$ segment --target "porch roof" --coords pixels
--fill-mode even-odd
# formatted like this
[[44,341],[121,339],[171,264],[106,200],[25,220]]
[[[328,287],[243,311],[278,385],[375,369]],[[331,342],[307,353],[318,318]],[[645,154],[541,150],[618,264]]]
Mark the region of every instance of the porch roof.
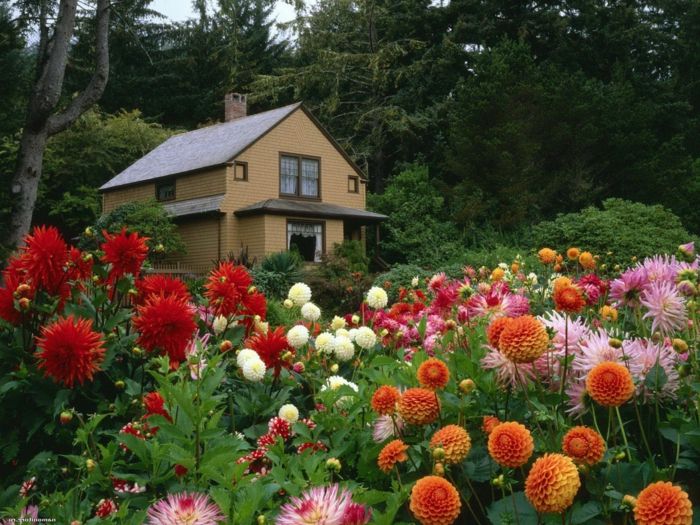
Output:
[[298,217],[327,218],[350,220],[365,224],[381,222],[387,219],[386,215],[360,209],[319,202],[308,202],[299,200],[283,199],[267,199],[236,210],[234,214],[239,217],[268,214],[273,215],[286,215]]
[[208,196],[179,201],[176,201],[163,204],[163,207],[168,214],[173,217],[180,217],[204,214],[221,213],[220,207],[224,197],[224,193],[218,195]]

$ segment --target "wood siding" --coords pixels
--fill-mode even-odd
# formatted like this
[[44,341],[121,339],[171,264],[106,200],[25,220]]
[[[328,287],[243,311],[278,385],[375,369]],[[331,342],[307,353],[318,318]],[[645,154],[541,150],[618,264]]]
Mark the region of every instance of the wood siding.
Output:
[[187,249],[187,254],[178,256],[174,260],[186,265],[205,265],[210,264],[219,259],[219,218],[213,217],[204,217],[206,218],[184,219],[178,222],[178,230]]

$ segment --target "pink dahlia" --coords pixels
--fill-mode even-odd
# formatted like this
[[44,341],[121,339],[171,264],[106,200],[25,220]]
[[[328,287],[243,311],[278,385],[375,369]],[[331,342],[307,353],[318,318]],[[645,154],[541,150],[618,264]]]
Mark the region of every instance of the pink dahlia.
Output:
[[529,313],[529,302],[527,297],[511,293],[506,284],[496,283],[487,290],[481,291],[472,296],[467,303],[467,308],[469,317],[486,317],[490,318],[503,316],[512,317],[517,317]]
[[369,510],[353,503],[351,498],[351,494],[348,490],[339,488],[337,484],[326,487],[315,487],[308,490],[299,497],[292,497],[290,502],[282,506],[275,525],[349,525],[353,524],[364,525],[369,520]]
[[681,265],[674,256],[662,255],[655,255],[655,256],[645,258],[639,266],[644,270],[648,283],[665,282],[674,282],[677,274],[681,270]]
[[639,306],[639,298],[643,290],[648,283],[646,273],[643,268],[634,268],[627,270],[620,275],[620,277],[612,281],[610,285],[610,297],[616,307],[625,306],[634,308]]
[[495,370],[497,381],[501,386],[512,386],[516,387],[533,379],[534,375],[532,364],[516,364],[507,358],[499,351],[490,347],[488,352],[481,360],[481,366],[487,370]]
[[389,415],[384,415],[380,416],[375,420],[373,428],[373,441],[380,443],[392,437],[400,435],[404,426],[404,422],[400,415],[396,414],[393,418]]
[[641,294],[640,301],[648,310],[643,317],[652,319],[652,331],[659,331],[665,335],[670,334],[677,330],[681,330],[686,327],[687,317],[687,313],[685,305],[685,299],[681,296],[673,283],[666,281],[657,281],[650,284],[646,290]]
[[[679,362],[679,356],[668,343],[658,343],[645,339],[624,340],[622,349],[628,360],[630,372],[638,385],[637,392],[647,399],[657,395],[661,398],[674,399],[680,386],[680,378],[676,366]],[[653,388],[656,384],[661,385],[660,389]]]
[[607,288],[607,283],[594,274],[588,274],[578,279],[576,284],[584,291],[588,305],[593,305],[597,304],[600,298],[605,292]]
[[555,349],[559,351],[563,351],[567,345],[570,353],[577,348],[580,342],[588,336],[589,332],[589,328],[582,317],[568,318],[561,313],[553,310],[538,318],[547,328],[551,329],[554,333],[551,340]]
[[208,496],[204,494],[183,492],[169,495],[164,499],[159,500],[148,509],[148,525],[216,525],[224,521],[226,517],[222,515],[218,506],[209,500]]
[[610,339],[608,334],[605,330],[601,329],[596,332],[592,332],[579,344],[580,352],[576,355],[571,368],[584,376],[593,368],[598,364],[606,361],[623,362],[623,351],[619,348],[613,348],[609,342]]

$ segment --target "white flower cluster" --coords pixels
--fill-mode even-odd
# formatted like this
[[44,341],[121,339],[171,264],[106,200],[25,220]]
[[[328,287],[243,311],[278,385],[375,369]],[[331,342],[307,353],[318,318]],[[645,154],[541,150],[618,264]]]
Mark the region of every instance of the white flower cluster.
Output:
[[266,370],[266,365],[255,351],[250,349],[242,349],[237,354],[237,364],[241,369],[244,376],[247,380],[255,382],[261,381],[264,378]]
[[304,283],[299,282],[294,284],[290,289],[288,293],[288,299],[292,301],[295,306],[302,307],[311,300],[312,292],[308,285]]
[[291,424],[296,423],[299,419],[299,410],[292,404],[286,404],[279,408],[278,417],[284,420]]
[[[342,376],[334,375],[328,378],[325,384],[321,387],[321,391],[332,390],[336,390],[343,386],[347,386],[356,392],[360,391],[358,385],[345,379]],[[342,408],[349,406],[352,402],[352,396],[343,396],[335,402],[336,406]]]
[[334,316],[331,322],[330,326],[332,330],[337,330],[345,328],[346,324],[346,320],[338,316]]
[[290,345],[296,349],[300,348],[305,345],[308,341],[309,337],[309,331],[305,326],[301,325],[296,325],[287,332],[287,340]]
[[374,286],[368,291],[366,299],[367,303],[371,308],[376,309],[382,309],[387,306],[388,301],[388,297],[386,292],[383,288]]
[[[358,328],[354,336],[354,340],[361,348],[366,349],[370,349],[374,347],[377,340],[377,336],[371,328],[364,326]],[[352,330],[351,330],[350,333],[352,337]]]

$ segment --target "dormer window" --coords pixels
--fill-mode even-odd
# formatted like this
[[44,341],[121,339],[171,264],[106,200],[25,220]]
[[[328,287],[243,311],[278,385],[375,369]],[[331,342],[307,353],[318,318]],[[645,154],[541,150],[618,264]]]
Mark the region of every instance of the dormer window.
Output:
[[169,179],[169,180],[160,182],[156,184],[156,201],[169,201],[175,199],[175,179]]
[[309,198],[318,199],[320,195],[320,160],[317,158],[286,154],[280,155],[280,195],[283,196]]

